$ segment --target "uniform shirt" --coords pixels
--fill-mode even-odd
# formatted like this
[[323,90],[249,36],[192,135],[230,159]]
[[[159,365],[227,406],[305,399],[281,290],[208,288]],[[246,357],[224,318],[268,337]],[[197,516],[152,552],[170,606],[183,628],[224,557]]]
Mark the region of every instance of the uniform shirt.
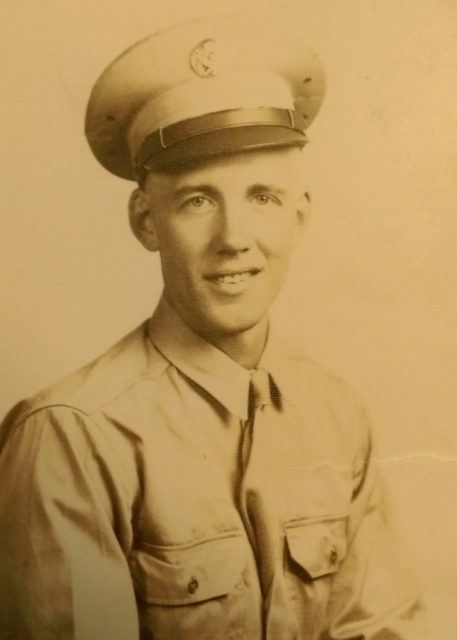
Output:
[[[192,332],[163,299],[153,317],[96,361],[35,398],[16,407],[2,427],[3,446],[0,458],[0,636],[5,640],[235,640],[420,640],[423,636],[420,609],[372,455],[367,417],[351,391],[338,379],[270,336],[259,366],[269,372],[271,402],[248,418],[249,372]],[[244,465],[240,464],[240,444],[250,429],[249,453]]]

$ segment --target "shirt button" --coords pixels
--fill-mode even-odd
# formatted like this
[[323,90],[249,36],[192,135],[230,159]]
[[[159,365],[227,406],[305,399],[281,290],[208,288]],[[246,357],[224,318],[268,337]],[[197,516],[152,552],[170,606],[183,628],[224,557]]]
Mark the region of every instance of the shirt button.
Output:
[[330,553],[329,560],[331,565],[335,565],[338,559],[338,554],[336,550],[337,549],[332,549]]
[[195,577],[191,577],[191,578],[188,584],[187,589],[190,594],[194,594],[197,590],[199,586],[199,582],[198,581]]

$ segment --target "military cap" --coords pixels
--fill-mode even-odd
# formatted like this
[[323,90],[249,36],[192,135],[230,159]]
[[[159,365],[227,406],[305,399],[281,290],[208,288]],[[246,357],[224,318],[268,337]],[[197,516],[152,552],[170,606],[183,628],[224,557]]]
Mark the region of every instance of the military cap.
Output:
[[159,170],[185,164],[197,158],[243,150],[306,144],[305,131],[319,110],[324,94],[324,75],[320,62],[303,35],[301,24],[266,21],[254,16],[236,15],[193,20],[151,35],[135,44],[122,54],[104,71],[95,84],[87,106],[85,131],[90,147],[98,160],[107,170],[120,177],[139,180],[150,170]]

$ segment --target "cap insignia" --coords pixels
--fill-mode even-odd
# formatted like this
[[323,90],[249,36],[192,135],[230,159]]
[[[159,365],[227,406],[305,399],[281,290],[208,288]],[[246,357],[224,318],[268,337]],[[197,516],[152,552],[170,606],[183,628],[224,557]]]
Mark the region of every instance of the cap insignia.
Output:
[[190,66],[194,73],[201,78],[208,78],[214,76],[217,70],[217,57],[216,59],[217,46],[216,41],[212,39],[205,39],[197,44],[192,50],[190,54],[189,61]]

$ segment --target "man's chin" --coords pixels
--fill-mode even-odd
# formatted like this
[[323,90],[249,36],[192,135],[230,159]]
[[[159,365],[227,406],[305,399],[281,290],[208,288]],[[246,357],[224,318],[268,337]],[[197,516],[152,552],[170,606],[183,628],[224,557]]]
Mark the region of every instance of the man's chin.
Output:
[[226,338],[235,337],[252,330],[256,327],[262,325],[265,319],[264,315],[260,317],[258,314],[231,317],[230,314],[226,314],[222,317],[213,317],[210,322],[202,323],[200,328],[207,337],[219,338]]
[[213,301],[209,302],[202,297],[193,305],[183,305],[181,301],[169,300],[183,321],[197,334],[208,339],[213,338],[223,339],[236,336],[252,330],[258,325],[262,324],[266,317],[267,310],[264,314],[260,313],[259,305],[247,305],[245,301],[241,304],[214,305]]

